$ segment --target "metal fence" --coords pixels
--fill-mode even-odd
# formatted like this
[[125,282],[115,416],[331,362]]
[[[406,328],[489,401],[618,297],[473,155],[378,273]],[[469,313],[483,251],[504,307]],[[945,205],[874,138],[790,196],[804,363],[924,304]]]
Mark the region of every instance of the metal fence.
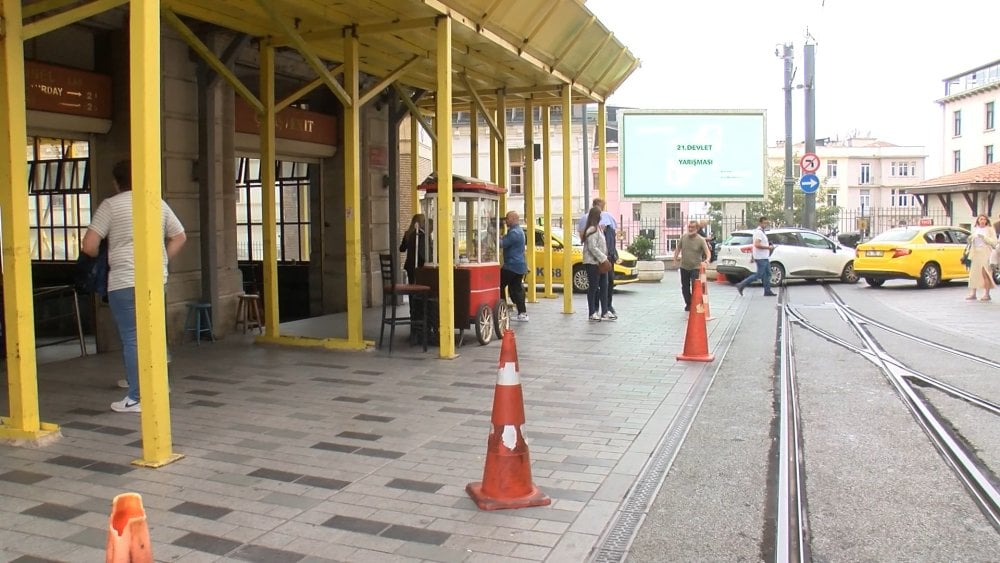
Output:
[[[725,240],[734,230],[751,229],[756,226],[756,220],[743,216],[725,216],[700,214],[682,215],[676,218],[645,220],[634,220],[621,218],[617,235],[620,248],[628,248],[640,235],[652,241],[655,257],[671,256],[679,237],[684,234],[689,220],[706,221],[708,234],[718,242]],[[893,207],[887,208],[843,209],[827,224],[817,226],[816,231],[835,239],[840,235],[851,235],[854,240],[864,241],[893,228],[914,225],[952,225],[952,219],[942,210],[933,211],[928,214],[922,214],[920,208]],[[782,226],[781,218],[772,218],[772,227]]]

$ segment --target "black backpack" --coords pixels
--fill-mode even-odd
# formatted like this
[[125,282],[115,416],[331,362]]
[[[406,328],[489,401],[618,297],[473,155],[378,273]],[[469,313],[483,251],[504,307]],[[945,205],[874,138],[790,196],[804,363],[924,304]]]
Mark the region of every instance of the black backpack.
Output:
[[106,296],[108,292],[108,276],[109,272],[108,251],[108,244],[106,239],[100,243],[97,257],[92,257],[81,251],[78,257],[76,274],[74,285],[76,292],[83,295],[93,294],[101,296]]

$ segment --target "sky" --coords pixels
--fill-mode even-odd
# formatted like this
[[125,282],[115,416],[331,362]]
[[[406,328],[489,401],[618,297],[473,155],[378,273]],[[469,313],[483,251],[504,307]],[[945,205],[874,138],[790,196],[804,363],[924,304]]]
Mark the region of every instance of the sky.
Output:
[[[784,138],[784,67],[774,50],[786,42],[794,45],[795,67],[794,85],[803,83],[803,48],[808,30],[815,48],[816,137],[847,138],[853,131],[898,145],[926,147],[928,177],[939,176],[943,112],[935,101],[944,96],[943,79],[1000,59],[997,25],[1000,20],[1000,2],[993,0],[950,0],[946,2],[885,0],[589,0],[585,4],[642,63],[608,101],[609,105],[656,109],[766,109],[768,146]],[[793,143],[804,141],[804,94],[800,88],[793,93]]]

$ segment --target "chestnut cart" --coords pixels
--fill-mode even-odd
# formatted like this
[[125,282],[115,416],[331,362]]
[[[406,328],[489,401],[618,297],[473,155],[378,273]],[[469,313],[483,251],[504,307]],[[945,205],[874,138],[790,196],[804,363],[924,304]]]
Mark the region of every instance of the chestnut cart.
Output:
[[[478,342],[483,346],[508,327],[509,313],[506,301],[500,297],[499,226],[499,199],[504,192],[500,187],[487,181],[455,175],[453,179],[454,240],[451,245],[454,262],[454,290],[455,328],[460,331],[458,345],[462,345],[465,330],[473,325]],[[428,245],[427,252],[428,262],[416,272],[417,284],[430,286],[432,295],[438,295],[438,235],[435,223],[439,201],[437,178],[432,175],[418,187],[425,192],[424,206],[429,234],[422,243]],[[432,342],[439,338],[436,318],[438,307],[432,305],[429,327]]]

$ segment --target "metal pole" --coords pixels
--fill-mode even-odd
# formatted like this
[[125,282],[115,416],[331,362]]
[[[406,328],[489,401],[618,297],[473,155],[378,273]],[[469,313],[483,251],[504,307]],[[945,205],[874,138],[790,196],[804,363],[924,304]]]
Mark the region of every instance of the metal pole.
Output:
[[[815,62],[814,56],[815,45],[808,43],[804,47],[804,78],[805,100],[805,153],[815,153]],[[805,194],[805,200],[803,218],[804,226],[811,229],[816,229],[816,192]]]
[[785,99],[784,104],[785,116],[785,139],[784,143],[785,155],[784,201],[785,225],[791,225],[793,221],[793,196],[794,182],[792,157],[793,153],[792,138],[792,89],[794,52],[792,43],[785,43],[783,47],[784,75],[784,89]]

